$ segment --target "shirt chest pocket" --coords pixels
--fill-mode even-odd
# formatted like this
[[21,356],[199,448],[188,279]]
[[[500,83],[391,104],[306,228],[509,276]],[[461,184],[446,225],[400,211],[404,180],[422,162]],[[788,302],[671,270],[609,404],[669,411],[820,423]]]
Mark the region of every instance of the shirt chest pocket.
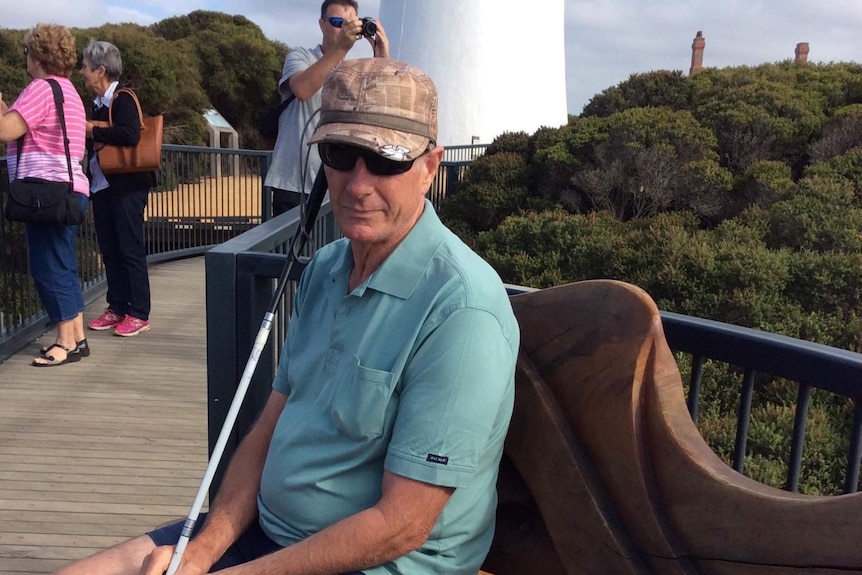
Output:
[[383,435],[387,408],[395,385],[395,376],[390,372],[372,369],[360,365],[357,357],[353,355],[353,360],[343,371],[339,369],[341,380],[337,386],[331,409],[332,419],[337,429],[352,439],[357,441],[374,439]]

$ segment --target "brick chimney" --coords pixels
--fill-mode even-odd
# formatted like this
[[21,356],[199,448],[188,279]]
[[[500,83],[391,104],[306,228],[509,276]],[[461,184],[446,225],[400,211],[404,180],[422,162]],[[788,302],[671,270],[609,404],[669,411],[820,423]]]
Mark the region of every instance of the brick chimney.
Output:
[[702,34],[702,31],[698,31],[692,43],[692,50],[690,76],[702,70],[703,66],[703,55],[705,44],[705,40]]
[[795,54],[795,64],[806,64],[808,59],[809,49],[809,44],[806,42],[801,42],[796,45]]

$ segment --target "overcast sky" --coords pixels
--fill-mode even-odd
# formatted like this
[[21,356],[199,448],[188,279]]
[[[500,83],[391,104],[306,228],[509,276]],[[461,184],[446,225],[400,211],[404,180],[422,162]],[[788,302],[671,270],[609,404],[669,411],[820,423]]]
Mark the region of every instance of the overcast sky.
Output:
[[[862,0],[565,0],[567,92],[568,112],[578,114],[593,95],[628,78],[633,73],[662,69],[689,71],[691,55],[691,41],[700,29],[706,40],[704,66],[750,65],[792,59],[797,42],[810,43],[809,61],[862,61]],[[146,25],[174,15],[184,15],[199,8],[244,15],[260,26],[267,36],[293,46],[314,46],[321,38],[316,23],[320,0],[74,0],[4,0],[0,25],[21,30],[44,20],[76,27],[92,27],[106,23],[134,22]],[[494,8],[512,12],[512,50],[532,49],[541,58],[541,46],[524,46],[519,41],[517,26],[520,0],[497,1]],[[377,16],[380,0],[359,0],[361,16]],[[517,87],[517,71],[513,71],[513,89]],[[354,49],[356,56],[371,55]]]

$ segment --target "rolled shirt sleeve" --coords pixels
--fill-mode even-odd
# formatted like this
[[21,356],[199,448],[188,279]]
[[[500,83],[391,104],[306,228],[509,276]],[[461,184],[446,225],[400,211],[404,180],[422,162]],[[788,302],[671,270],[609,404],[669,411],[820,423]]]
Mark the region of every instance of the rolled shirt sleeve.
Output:
[[455,311],[433,331],[419,349],[405,372],[400,403],[385,463],[386,470],[413,479],[442,486],[461,487],[469,483],[487,449],[502,438],[492,435],[504,433],[512,405],[512,343],[507,339],[497,318],[485,310],[466,308]]

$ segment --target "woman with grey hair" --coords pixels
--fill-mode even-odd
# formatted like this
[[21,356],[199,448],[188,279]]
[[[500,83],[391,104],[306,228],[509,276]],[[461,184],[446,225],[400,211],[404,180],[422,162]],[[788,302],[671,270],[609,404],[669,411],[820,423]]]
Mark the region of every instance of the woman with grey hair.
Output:
[[[87,85],[96,95],[87,128],[92,202],[96,232],[107,276],[107,307],[99,317],[88,322],[88,328],[95,330],[112,330],[115,335],[129,337],[149,330],[150,296],[144,233],[144,210],[147,204],[149,189],[155,185],[155,172],[147,172],[106,175],[101,171],[95,149],[101,144],[116,146],[135,146],[140,140],[140,119],[134,98],[124,91],[115,95],[122,72],[122,61],[119,50],[110,42],[91,40],[83,52],[83,61],[80,71]],[[106,128],[92,122],[108,121],[110,107],[112,124]]]

